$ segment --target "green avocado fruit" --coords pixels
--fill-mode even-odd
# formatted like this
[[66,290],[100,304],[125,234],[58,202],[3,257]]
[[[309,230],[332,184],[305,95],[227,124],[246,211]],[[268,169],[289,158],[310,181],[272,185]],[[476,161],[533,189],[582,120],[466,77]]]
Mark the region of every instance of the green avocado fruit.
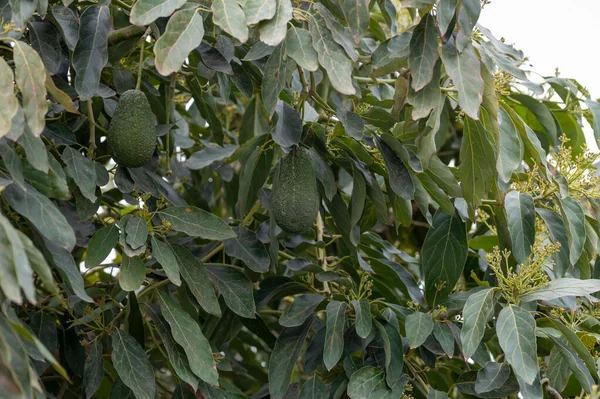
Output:
[[149,103],[144,93],[139,90],[128,90],[121,95],[111,122],[108,135],[108,144],[113,158],[119,166],[130,168],[140,167],[147,163],[152,157],[156,144],[156,129],[154,123],[154,117]]
[[316,177],[311,158],[306,150],[296,147],[285,157],[281,160],[278,179],[274,185],[270,201],[271,210],[276,222],[285,232],[298,234],[305,231],[311,227],[319,211],[320,197],[317,186]]

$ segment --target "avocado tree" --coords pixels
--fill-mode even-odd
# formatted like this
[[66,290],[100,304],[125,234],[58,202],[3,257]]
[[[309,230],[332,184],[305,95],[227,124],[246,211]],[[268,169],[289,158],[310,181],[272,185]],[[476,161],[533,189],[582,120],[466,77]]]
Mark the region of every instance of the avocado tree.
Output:
[[596,397],[600,338],[600,282],[599,243],[600,182],[594,165],[600,155],[588,152],[582,128],[585,121],[600,139],[600,106],[577,81],[556,76],[531,81],[524,54],[476,23],[484,4],[477,0],[98,0],[0,0],[0,393],[5,398],[221,398],[324,399]]

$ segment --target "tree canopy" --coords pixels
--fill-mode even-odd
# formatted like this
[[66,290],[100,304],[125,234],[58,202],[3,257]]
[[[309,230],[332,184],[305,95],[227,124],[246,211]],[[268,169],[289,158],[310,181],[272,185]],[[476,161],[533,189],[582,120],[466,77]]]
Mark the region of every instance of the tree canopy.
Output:
[[61,0],[0,0],[0,359],[0,396],[14,398],[183,398],[256,399],[529,398],[596,397],[600,354],[600,265],[598,261],[600,186],[596,165],[600,155],[588,151],[583,129],[588,123],[600,140],[600,105],[578,81],[557,75],[533,78],[524,53],[476,22],[488,1],[472,0]]

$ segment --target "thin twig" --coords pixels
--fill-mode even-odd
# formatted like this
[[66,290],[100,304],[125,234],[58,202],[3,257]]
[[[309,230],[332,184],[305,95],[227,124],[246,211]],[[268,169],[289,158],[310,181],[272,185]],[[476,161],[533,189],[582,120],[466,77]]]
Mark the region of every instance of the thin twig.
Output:
[[89,124],[89,145],[88,158],[93,159],[96,146],[96,140],[95,135],[96,123],[94,118],[93,109],[93,104],[91,98],[87,102],[87,113]]

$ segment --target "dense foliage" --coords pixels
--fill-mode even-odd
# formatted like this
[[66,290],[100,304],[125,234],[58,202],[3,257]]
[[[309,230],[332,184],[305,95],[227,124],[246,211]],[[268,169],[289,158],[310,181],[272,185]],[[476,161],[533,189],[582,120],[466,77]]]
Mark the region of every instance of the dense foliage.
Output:
[[[599,156],[587,152],[582,126],[586,119],[600,139],[600,106],[577,81],[556,76],[533,81],[523,54],[476,23],[483,7],[479,0],[98,0],[0,0],[0,396],[14,398],[339,398],[362,399],[405,398],[596,397],[600,338],[598,259],[600,184],[594,165]],[[141,167],[125,168],[144,160],[156,145],[150,160]]]

